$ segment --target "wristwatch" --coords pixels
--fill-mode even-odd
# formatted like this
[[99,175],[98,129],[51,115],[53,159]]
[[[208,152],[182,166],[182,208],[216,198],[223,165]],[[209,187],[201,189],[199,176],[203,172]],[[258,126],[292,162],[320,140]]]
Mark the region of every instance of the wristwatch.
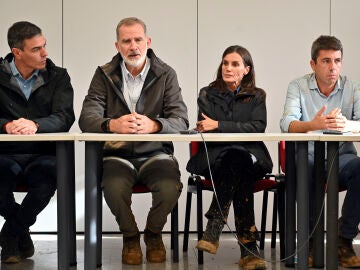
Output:
[[110,131],[110,126],[109,128],[110,120],[112,119],[108,119],[104,121],[101,125],[101,129],[105,132],[109,133]]

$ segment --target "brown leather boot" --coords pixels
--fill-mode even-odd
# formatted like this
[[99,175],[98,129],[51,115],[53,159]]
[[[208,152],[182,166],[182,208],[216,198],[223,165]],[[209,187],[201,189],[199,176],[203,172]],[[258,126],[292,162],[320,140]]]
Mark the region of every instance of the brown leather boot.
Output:
[[220,219],[209,219],[207,224],[206,229],[201,240],[199,240],[197,245],[196,248],[203,251],[213,254],[216,254],[217,250],[219,246],[219,240],[222,230],[224,226],[224,222]]
[[122,263],[130,265],[138,265],[142,263],[142,253],[140,243],[140,234],[137,235],[132,237],[124,237],[123,240],[122,261]]
[[250,242],[243,245],[240,245],[241,253],[241,257],[239,261],[239,266],[240,266],[245,270],[265,269],[267,268],[265,260],[262,258],[258,250],[258,248],[255,240],[254,242]]
[[355,251],[354,251],[352,243],[352,239],[346,239],[340,236],[339,235],[338,242],[338,255],[339,265],[345,268],[359,268],[360,266],[360,257],[356,255]]
[[161,263],[165,261],[166,259],[166,252],[164,244],[162,240],[162,238],[161,233],[154,233],[147,229],[145,229],[144,234],[144,239],[146,246],[146,257],[148,262],[153,263]]

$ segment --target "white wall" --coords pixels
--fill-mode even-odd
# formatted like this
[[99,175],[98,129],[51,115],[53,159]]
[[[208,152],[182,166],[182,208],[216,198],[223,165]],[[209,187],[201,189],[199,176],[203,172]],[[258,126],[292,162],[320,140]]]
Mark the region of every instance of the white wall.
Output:
[[[98,1],[94,0],[49,0],[14,0],[12,1],[0,1],[0,8],[3,12],[0,18],[0,55],[4,56],[9,52],[6,37],[8,27],[14,22],[20,20],[28,20],[40,26],[46,37],[50,57],[57,65],[62,65],[68,69],[75,92],[74,109],[78,118],[83,100],[96,67],[109,61],[115,53],[115,27],[122,17],[137,16],[146,22],[149,34],[152,38],[152,47],[157,55],[173,67],[177,72],[184,98],[189,110],[189,116],[192,128],[196,120],[196,99],[198,89],[206,85],[213,80],[224,49],[230,45],[237,44],[245,46],[253,56],[258,86],[264,88],[267,93],[268,123],[267,132],[279,132],[279,119],[282,113],[286,90],[289,81],[311,71],[309,65],[311,44],[320,34],[334,34],[342,40],[344,47],[344,72],[356,79],[360,79],[358,68],[360,54],[358,50],[360,43],[358,36],[359,22],[356,11],[360,9],[360,2],[356,0],[305,0],[301,1],[273,0],[266,1],[258,0],[249,1],[241,0],[191,0],[175,1],[155,0],[151,1],[140,0],[135,3],[115,0]],[[84,231],[84,146],[80,141],[76,145],[76,192],[77,230]],[[179,160],[183,174],[184,190],[179,202],[179,212],[180,230],[183,229],[185,207],[187,174],[185,168],[188,157],[188,149],[186,143],[175,143],[175,153]],[[55,197],[45,211],[39,215],[38,221],[31,229],[35,231],[56,231],[56,202]],[[144,229],[146,217],[143,213],[144,205],[151,204],[151,197],[147,195],[134,195],[133,207],[140,229]],[[105,203],[103,225],[105,231],[116,231],[117,227],[113,217]],[[261,195],[256,193],[256,223],[260,225]],[[267,143],[274,161],[274,173],[277,167],[276,143]],[[204,210],[207,209],[211,197],[210,193],[204,196]],[[192,216],[191,230],[195,230],[195,215]],[[80,131],[76,121],[71,131]],[[231,215],[229,224],[233,229],[233,219]],[[271,212],[269,207],[269,226]],[[165,230],[169,230],[168,223]]]

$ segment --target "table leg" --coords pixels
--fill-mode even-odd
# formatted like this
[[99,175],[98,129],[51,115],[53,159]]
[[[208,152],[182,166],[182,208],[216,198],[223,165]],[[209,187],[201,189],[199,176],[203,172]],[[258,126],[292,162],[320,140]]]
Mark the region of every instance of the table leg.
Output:
[[96,269],[97,257],[96,246],[98,241],[97,236],[97,215],[99,210],[97,197],[99,193],[100,178],[102,157],[101,152],[101,148],[102,144],[98,142],[85,142],[85,236],[84,259],[84,270],[92,270]]
[[285,149],[286,153],[285,184],[285,194],[286,192],[285,201],[285,241],[285,259],[286,257],[285,264],[288,267],[294,267],[294,256],[296,244],[295,240],[296,216],[295,218],[296,196],[296,181],[295,156],[295,142],[286,142],[286,146]]
[[297,248],[298,260],[298,270],[308,269],[308,259],[309,249],[308,245],[309,231],[309,198],[308,194],[309,186],[308,176],[309,178],[308,169],[308,142],[297,142],[298,151],[297,158],[297,206],[298,212],[297,210],[298,238]]
[[338,187],[339,155],[338,157],[339,142],[327,142],[327,164],[328,168],[327,187],[327,232],[326,263],[326,269],[338,269],[338,257],[337,253],[338,241]]
[[74,157],[74,141],[57,141],[56,146],[57,174],[57,217],[58,229],[57,227],[58,235],[58,269],[68,269],[71,264],[76,264],[76,237],[74,232],[75,220],[75,194],[75,180]]
[[325,193],[324,186],[325,188],[325,159],[324,161],[325,153],[325,142],[316,141],[314,145],[315,151],[314,149],[315,157],[314,164],[316,164],[315,168],[315,189],[314,193],[315,199],[314,224],[315,228],[313,238],[313,259],[314,257],[313,266],[316,268],[323,268],[324,266],[324,205],[323,205]]

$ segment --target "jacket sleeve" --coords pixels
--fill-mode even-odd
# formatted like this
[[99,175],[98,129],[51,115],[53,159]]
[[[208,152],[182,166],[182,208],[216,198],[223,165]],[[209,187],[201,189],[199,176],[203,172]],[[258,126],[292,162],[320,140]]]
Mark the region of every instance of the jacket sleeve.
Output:
[[187,108],[183,100],[180,87],[177,78],[176,74],[174,70],[170,68],[166,75],[165,88],[163,100],[163,117],[161,117],[154,119],[160,122],[162,126],[160,133],[176,133],[189,127],[189,124],[187,112]]
[[73,88],[71,84],[70,77],[66,70],[61,71],[57,71],[59,77],[54,85],[55,88],[51,106],[51,112],[48,116],[31,119],[39,125],[38,133],[65,132],[69,131],[75,119],[73,107],[73,96],[74,98]]
[[89,87],[88,93],[84,99],[82,108],[79,120],[79,125],[80,129],[84,132],[104,132],[101,128],[101,124],[108,118],[104,118],[106,110],[106,104],[107,94],[105,84],[106,86],[105,78],[102,71],[98,68],[95,73]]

